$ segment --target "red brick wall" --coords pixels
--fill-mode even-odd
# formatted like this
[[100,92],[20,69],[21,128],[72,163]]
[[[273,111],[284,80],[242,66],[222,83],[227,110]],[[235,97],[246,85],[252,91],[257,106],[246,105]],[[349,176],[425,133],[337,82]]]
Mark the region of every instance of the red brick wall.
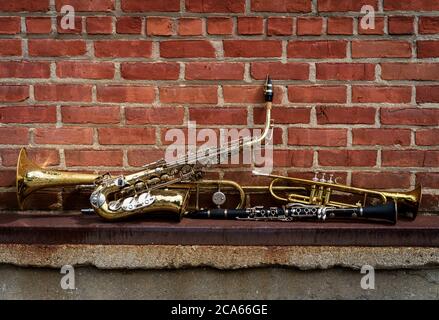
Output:
[[[249,127],[263,122],[261,89],[265,75],[269,72],[275,81],[276,93],[273,115],[277,127],[275,135],[275,170],[285,174],[307,176],[313,171],[335,171],[349,184],[365,187],[407,190],[419,182],[425,186],[424,208],[437,208],[439,193],[439,2],[435,0],[115,0],[13,0],[0,2],[0,207],[15,207],[14,190],[15,163],[20,146],[30,147],[34,160],[59,169],[114,171],[139,170],[139,166],[162,156],[164,148],[163,134],[169,128],[184,127],[189,119],[196,119],[198,124],[216,128],[226,125]],[[59,11],[64,4],[71,4],[76,10],[76,29],[65,31],[60,26]],[[362,4],[372,5],[377,11],[375,30],[363,30],[360,25]],[[248,168],[224,167],[216,176],[236,179],[250,184]]]

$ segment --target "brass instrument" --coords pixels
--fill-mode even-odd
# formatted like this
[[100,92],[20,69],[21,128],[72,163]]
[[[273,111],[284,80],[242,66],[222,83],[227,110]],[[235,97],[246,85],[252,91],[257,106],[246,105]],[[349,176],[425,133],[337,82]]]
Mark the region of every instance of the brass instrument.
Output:
[[[254,175],[265,176],[272,178],[269,188],[269,192],[275,199],[285,203],[296,203],[308,205],[315,205],[339,208],[348,208],[365,207],[369,206],[368,201],[372,198],[379,202],[380,205],[384,205],[389,202],[389,198],[397,204],[397,210],[399,215],[413,220],[416,218],[420,203],[422,194],[422,187],[419,185],[413,190],[406,192],[394,192],[380,191],[354,187],[340,184],[332,180],[332,175],[328,181],[323,177],[319,178],[316,173],[315,177],[311,180],[270,174],[266,174],[254,171]],[[275,185],[282,181],[305,189],[307,194],[303,194],[296,192],[287,194],[283,196],[275,192],[282,189]],[[351,203],[344,201],[337,201],[333,200],[334,192],[345,193],[352,195],[360,195],[363,199],[355,203]]]
[[[204,155],[200,157],[196,155],[188,155],[169,163],[163,159],[146,165],[142,171],[131,174],[114,177],[109,174],[99,175],[48,170],[39,167],[28,159],[26,151],[22,149],[18,158],[16,183],[18,203],[22,207],[25,199],[34,191],[45,188],[84,185],[94,185],[94,190],[89,198],[94,211],[103,218],[109,220],[115,220],[141,214],[159,214],[168,213],[172,216],[179,218],[185,213],[191,191],[197,193],[197,203],[200,189],[212,188],[215,184],[218,189],[224,184],[237,190],[241,199],[236,208],[241,208],[245,200],[245,192],[238,184],[232,181],[220,180],[201,180],[202,169],[205,164],[229,155],[234,152],[262,141],[266,138],[271,126],[271,113],[273,92],[271,79],[267,76],[264,91],[266,106],[266,122],[263,133],[259,136],[248,139],[243,138],[228,144],[226,148],[203,150]],[[215,204],[221,205],[223,195],[216,193]],[[207,156],[205,151],[209,151]]]

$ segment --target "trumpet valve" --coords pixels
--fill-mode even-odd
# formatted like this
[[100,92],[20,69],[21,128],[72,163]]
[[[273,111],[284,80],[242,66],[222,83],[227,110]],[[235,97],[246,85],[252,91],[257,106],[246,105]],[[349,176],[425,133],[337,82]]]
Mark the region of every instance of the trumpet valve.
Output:
[[325,178],[326,173],[322,173],[322,176],[319,181],[323,183],[327,182]]
[[315,172],[315,174],[312,180],[312,181],[317,182],[319,181],[318,174],[318,172]]
[[331,184],[333,184],[334,183],[333,178],[334,174],[330,174],[330,177],[328,181],[327,182]]

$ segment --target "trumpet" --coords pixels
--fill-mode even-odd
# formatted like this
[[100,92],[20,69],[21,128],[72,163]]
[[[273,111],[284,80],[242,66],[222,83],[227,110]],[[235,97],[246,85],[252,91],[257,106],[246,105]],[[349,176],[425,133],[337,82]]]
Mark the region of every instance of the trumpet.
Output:
[[[422,195],[422,189],[421,185],[416,186],[413,190],[406,192],[395,192],[381,191],[361,188],[344,185],[332,180],[332,175],[328,181],[323,177],[319,178],[316,173],[315,177],[311,180],[272,174],[267,174],[253,170],[253,175],[270,177],[272,179],[269,185],[269,191],[273,198],[284,203],[295,203],[309,205],[315,205],[336,208],[364,208],[370,206],[371,204],[384,206],[390,202],[394,201],[396,205],[399,216],[414,220],[418,212]],[[302,190],[306,190],[305,194],[294,192],[281,195],[276,191],[281,190],[276,184],[283,182],[294,185],[302,188]],[[346,194],[352,196],[360,196],[361,198],[354,203],[346,201],[337,201],[333,199],[336,193],[341,194]]]

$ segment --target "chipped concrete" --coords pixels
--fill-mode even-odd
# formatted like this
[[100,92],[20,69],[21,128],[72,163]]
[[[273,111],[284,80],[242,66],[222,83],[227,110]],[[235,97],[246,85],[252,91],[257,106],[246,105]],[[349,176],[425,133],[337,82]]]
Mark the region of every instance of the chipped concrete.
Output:
[[75,267],[75,290],[61,290],[60,282],[63,275],[59,269],[37,268],[26,268],[2,265],[0,269],[0,299],[169,299],[340,299],[439,299],[439,269],[405,270],[376,270],[375,275],[375,290],[363,290],[360,285],[363,275],[359,270],[336,268],[325,270],[309,270],[305,271],[289,268],[266,268],[231,270],[220,270],[209,268],[197,268],[173,270],[102,270],[91,267]]
[[326,269],[338,267],[357,269],[366,264],[373,266],[377,269],[407,269],[439,266],[439,248],[409,247],[346,247],[324,246],[203,246],[196,245],[190,246],[160,245],[38,245],[0,244],[0,264],[10,264],[18,266],[29,266],[58,268],[67,264],[78,266],[92,266],[102,269],[172,269],[194,267],[209,267],[219,269],[241,269],[259,267],[289,267],[303,270],[320,269]]

